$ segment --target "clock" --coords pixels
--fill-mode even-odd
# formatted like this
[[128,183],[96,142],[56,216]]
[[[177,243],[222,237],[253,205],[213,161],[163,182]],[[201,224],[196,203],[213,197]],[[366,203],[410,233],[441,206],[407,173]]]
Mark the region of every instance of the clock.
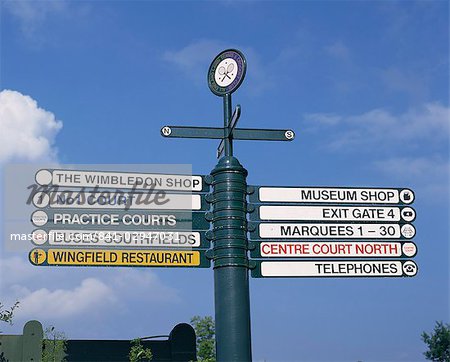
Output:
[[233,93],[240,85],[245,77],[246,69],[246,60],[244,56],[240,51],[233,49],[229,49],[223,51],[214,59],[209,68],[208,75],[208,85],[211,91],[218,96],[222,96]]

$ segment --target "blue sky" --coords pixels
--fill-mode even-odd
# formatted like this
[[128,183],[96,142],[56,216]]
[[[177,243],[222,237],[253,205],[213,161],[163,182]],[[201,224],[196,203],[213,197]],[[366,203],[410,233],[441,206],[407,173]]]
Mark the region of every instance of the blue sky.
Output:
[[[191,164],[194,174],[206,175],[215,167],[217,141],[162,139],[159,130],[164,125],[220,126],[222,122],[222,100],[211,93],[205,81],[209,64],[218,52],[231,47],[242,50],[248,61],[247,77],[233,97],[233,103],[242,105],[241,127],[292,128],[298,137],[292,143],[235,141],[235,154],[249,172],[249,185],[407,187],[415,191],[417,262],[420,269],[415,279],[250,279],[253,358],[259,361],[424,361],[420,332],[432,330],[435,320],[449,321],[449,81],[449,10],[448,1],[169,1],[1,1],[0,81],[0,166],[15,162],[54,162],[76,164]],[[1,326],[5,333],[18,333],[27,319],[39,319],[45,325],[52,324],[72,338],[127,338],[168,333],[176,323],[189,321],[193,315],[214,315],[213,269],[37,268],[27,264],[26,253],[9,253],[3,247],[1,259],[1,301],[22,300],[13,327]]]

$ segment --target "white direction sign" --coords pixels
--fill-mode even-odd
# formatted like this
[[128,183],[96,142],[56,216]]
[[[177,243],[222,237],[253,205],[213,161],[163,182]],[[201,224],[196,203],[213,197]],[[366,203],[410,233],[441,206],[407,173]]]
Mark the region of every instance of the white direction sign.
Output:
[[384,260],[386,261],[293,261],[277,262],[273,261],[261,262],[257,269],[252,271],[252,277],[392,277],[413,276],[417,274],[418,268],[416,264],[412,261]]
[[146,231],[136,231],[78,230],[51,230],[47,232],[44,230],[39,229],[32,232],[32,240],[34,244],[39,245],[48,244],[52,246],[61,246],[65,247],[72,246],[80,246],[84,247],[88,246],[115,247],[143,247],[158,247],[189,248],[201,246],[200,232]]
[[201,210],[202,206],[201,195],[181,194],[168,194],[163,191],[149,194],[145,192],[141,193],[103,192],[89,192],[59,191],[57,192],[37,192],[33,197],[33,203],[36,207],[41,208],[49,207],[54,208],[64,208],[75,209],[79,208],[94,209],[119,209],[170,210]]
[[414,200],[414,193],[409,189],[381,188],[351,188],[337,187],[333,188],[323,187],[258,187],[258,200],[255,202],[275,202],[282,203],[286,202],[299,203],[339,203],[354,204],[358,203],[381,204],[411,204]]
[[374,221],[395,222],[404,221],[411,222],[415,217],[415,211],[410,207],[401,208],[397,207],[359,207],[327,206],[290,206],[286,205],[280,206],[268,206],[264,205],[258,207],[260,220],[294,220],[303,221],[307,220],[316,221]]
[[259,245],[259,255],[255,257],[267,257],[278,258],[285,257],[300,258],[323,257],[401,257],[413,257],[417,252],[417,248],[415,244],[411,242],[407,242],[403,243],[397,242],[354,241],[350,242],[325,242],[306,241],[302,242],[261,242]]
[[65,209],[61,210],[53,209],[48,209],[44,210],[40,209],[33,212],[31,216],[31,221],[35,226],[49,228],[93,227],[102,229],[108,227],[140,228],[159,230],[163,229],[170,230],[209,230],[210,224],[205,218],[205,211],[195,212],[190,210],[181,212],[173,211],[134,211],[98,210],[93,211],[89,210],[80,211],[75,209],[71,210]]
[[415,229],[413,225],[409,224],[399,225],[401,224],[339,224],[317,223],[259,223],[259,233],[252,232],[252,238],[258,238],[275,239],[279,238],[294,239],[387,239],[412,239],[415,234]]
[[51,185],[65,187],[87,187],[91,188],[98,187],[104,188],[145,189],[152,189],[174,191],[202,191],[203,187],[203,181],[202,176],[161,174],[124,172],[96,171],[60,170],[42,169],[35,174],[36,183],[43,186]]

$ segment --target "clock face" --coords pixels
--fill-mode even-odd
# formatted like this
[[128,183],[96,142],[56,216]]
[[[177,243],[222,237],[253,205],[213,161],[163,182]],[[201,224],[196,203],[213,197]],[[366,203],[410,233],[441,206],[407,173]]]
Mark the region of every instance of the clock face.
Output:
[[244,78],[246,70],[246,60],[242,53],[233,49],[222,51],[213,61],[208,72],[208,84],[212,92],[217,95],[220,96],[234,92],[240,85]]

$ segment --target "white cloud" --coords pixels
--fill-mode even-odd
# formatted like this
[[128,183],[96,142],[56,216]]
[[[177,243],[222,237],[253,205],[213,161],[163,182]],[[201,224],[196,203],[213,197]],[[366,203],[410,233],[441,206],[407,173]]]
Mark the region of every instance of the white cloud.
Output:
[[92,314],[92,310],[102,310],[108,305],[116,303],[116,297],[112,289],[100,280],[93,278],[87,278],[82,281],[81,284],[74,289],[59,289],[51,290],[44,288],[32,291],[24,287],[19,288],[18,285],[14,288],[20,302],[20,308],[16,315],[21,318],[45,319],[52,318],[57,319],[77,316],[81,315],[89,310]]
[[30,40],[38,40],[36,33],[42,26],[47,18],[49,16],[56,13],[60,13],[66,10],[68,5],[68,1],[64,0],[29,1],[5,0],[3,3],[5,7],[19,22],[21,30],[24,36]]
[[11,161],[33,161],[52,162],[56,161],[56,149],[53,144],[56,135],[62,127],[62,122],[57,120],[54,114],[39,107],[36,101],[29,96],[21,94],[20,92],[9,90],[4,90],[0,92],[0,128],[2,131],[0,134],[0,163]]
[[411,157],[399,157],[375,162],[376,167],[380,170],[389,173],[389,174],[408,179],[412,181],[423,175],[427,175],[431,179],[440,179],[448,177],[449,169],[449,162],[437,156],[429,158],[425,157],[419,157],[415,158]]
[[449,171],[450,166],[448,156],[450,113],[449,108],[438,103],[428,103],[412,108],[401,114],[396,115],[383,109],[375,109],[359,115],[343,116],[328,113],[308,114],[303,117],[307,128],[310,132],[320,133],[322,140],[321,144],[333,152],[341,152],[348,151],[362,156],[366,159],[366,163],[372,165],[377,172],[414,186],[422,195],[426,195],[431,201],[447,200],[448,193]]
[[218,41],[203,39],[192,43],[177,51],[166,51],[163,55],[163,60],[174,65],[184,72],[186,76],[195,81],[202,79],[206,79],[206,70],[208,69],[209,63],[221,50],[225,49],[224,44]]
[[312,125],[312,128],[316,128],[317,126],[328,125],[335,125],[339,123],[342,119],[343,117],[339,116],[339,115],[324,113],[312,113],[314,114],[309,114],[305,115],[305,120]]
[[[180,50],[174,51],[166,51],[163,55],[163,60],[175,66],[182,71],[187,78],[198,84],[202,84],[206,82],[206,73],[212,60],[222,51],[226,49],[233,48],[241,50],[246,58],[248,67],[251,71],[247,72],[245,84],[246,91],[253,95],[260,94],[272,86],[275,82],[275,73],[270,71],[270,67],[277,63],[279,58],[273,59],[272,63],[267,63],[263,64],[259,55],[250,47],[231,45],[215,40],[202,39],[191,43]],[[288,56],[285,52],[281,56]]]
[[449,136],[449,108],[437,103],[427,103],[422,106],[413,108],[402,114],[395,115],[383,109],[375,109],[359,115],[343,116],[332,114],[305,114],[304,119],[310,131],[319,131],[326,127],[332,127],[340,128],[333,133],[333,139],[328,142],[332,149],[359,148],[362,144],[366,150],[376,147],[394,146],[400,143],[406,149],[416,146],[419,142],[428,142],[435,145],[439,142],[448,142]]
[[176,289],[170,287],[163,284],[159,278],[155,273],[141,270],[131,269],[122,270],[113,277],[112,282],[116,289],[120,291],[120,294],[136,300],[156,302],[178,302],[181,300]]
[[106,268],[100,275],[97,268],[60,268],[36,267],[31,265],[25,255],[0,258],[0,301],[5,305],[11,305],[18,300],[20,304],[15,316],[18,322],[29,319],[37,319],[43,321],[76,321],[80,315],[87,315],[96,316],[101,320],[114,310],[117,315],[127,315],[145,302],[146,307],[166,305],[170,306],[182,302],[178,290],[162,282],[156,273],[147,269],[135,268]]
[[188,71],[190,71],[197,67],[201,63],[207,62],[204,58],[208,59],[216,55],[224,45],[217,41],[203,39],[192,43],[183,48],[178,51],[166,51],[163,55],[163,59],[167,61],[171,62]]
[[35,274],[32,265],[23,258],[16,256],[0,259],[0,281],[3,288],[9,285],[15,284],[21,282],[30,278]]
[[425,99],[429,92],[428,85],[429,81],[425,75],[424,77],[424,72],[421,72],[416,69],[403,69],[395,67],[390,67],[381,71],[381,78],[383,82],[387,87],[388,90],[392,92],[402,92],[408,94],[414,99]]
[[449,197],[449,182],[450,164],[448,160],[435,154],[428,157],[403,157],[391,158],[374,162],[374,167],[379,171],[390,176],[414,186],[416,188],[420,189],[421,198],[434,202],[445,202],[446,204]]
[[341,41],[337,41],[332,44],[328,46],[325,47],[325,51],[330,55],[335,58],[346,61],[350,59],[350,51],[348,47]]

